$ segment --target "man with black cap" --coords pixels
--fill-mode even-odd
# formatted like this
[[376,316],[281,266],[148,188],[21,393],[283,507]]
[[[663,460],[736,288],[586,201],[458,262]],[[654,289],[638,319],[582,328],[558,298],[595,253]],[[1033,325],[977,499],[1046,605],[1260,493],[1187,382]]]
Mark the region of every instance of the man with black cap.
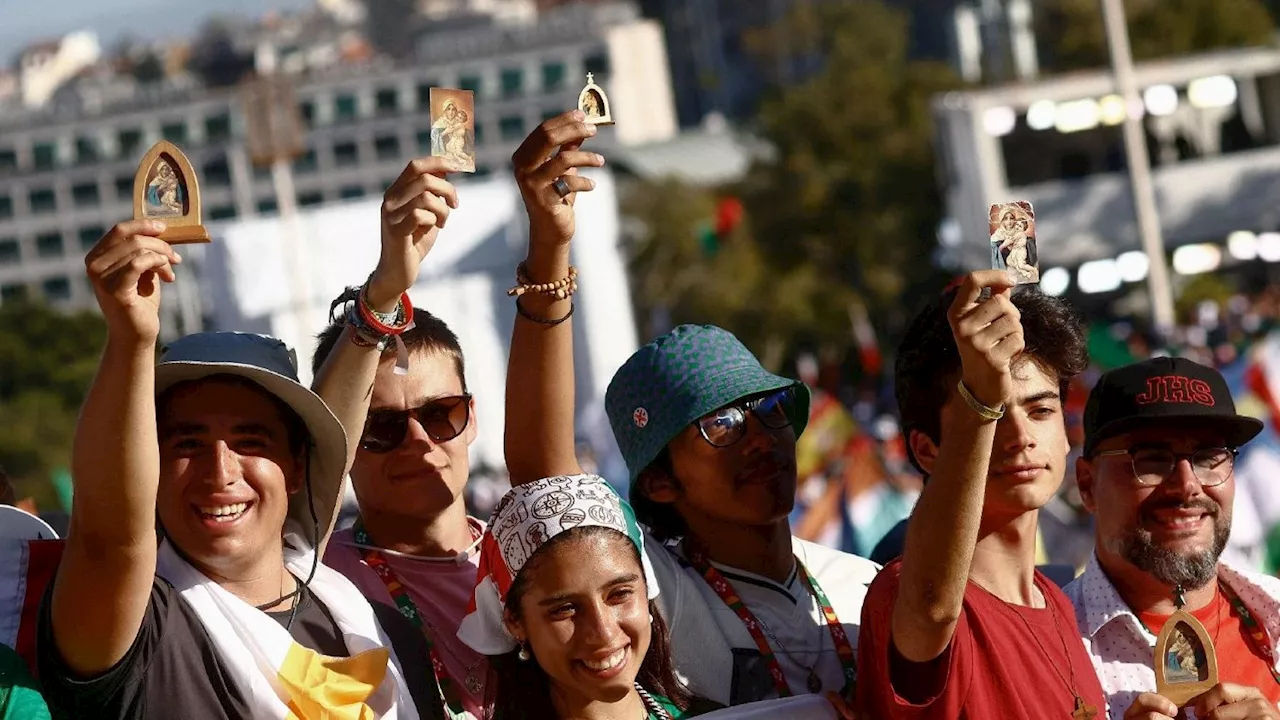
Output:
[[348,454],[343,428],[319,397],[297,381],[295,356],[279,339],[238,333],[202,333],[177,340],[155,361],[161,282],[174,282],[178,253],[159,237],[164,223],[140,219],[113,227],[86,256],[87,273],[109,329],[107,344],[77,427],[72,460],[76,486],[70,532],[59,571],[42,609],[38,633],[40,675],[56,717],[262,719],[351,717],[418,720],[414,697],[429,697],[430,670],[411,630],[393,651],[380,617],[350,581],[317,562],[332,529],[343,489]]
[[1156,694],[1152,653],[1163,624],[1179,608],[1199,618],[1214,642],[1221,683],[1188,703],[1198,718],[1280,718],[1280,667],[1276,662],[1280,630],[1280,580],[1235,569],[1219,561],[1230,532],[1235,485],[1233,470],[1238,448],[1254,438],[1263,426],[1258,420],[1237,414],[1226,382],[1217,371],[1183,358],[1156,358],[1105,373],[1091,393],[1085,410],[1085,450],[1077,465],[1077,482],[1086,507],[1096,515],[1096,550],[1082,575],[1067,588],[1080,630],[1106,694],[1111,717],[1173,718],[1181,711],[1173,702]]

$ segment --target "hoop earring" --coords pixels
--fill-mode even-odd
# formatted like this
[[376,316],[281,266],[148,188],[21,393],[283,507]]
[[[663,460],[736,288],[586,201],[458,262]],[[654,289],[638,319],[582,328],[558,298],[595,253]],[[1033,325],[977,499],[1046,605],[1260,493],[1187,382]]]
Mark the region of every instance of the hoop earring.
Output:
[[517,655],[518,659],[523,662],[527,662],[530,658],[530,654],[527,648],[523,642],[520,643],[520,647],[519,651]]

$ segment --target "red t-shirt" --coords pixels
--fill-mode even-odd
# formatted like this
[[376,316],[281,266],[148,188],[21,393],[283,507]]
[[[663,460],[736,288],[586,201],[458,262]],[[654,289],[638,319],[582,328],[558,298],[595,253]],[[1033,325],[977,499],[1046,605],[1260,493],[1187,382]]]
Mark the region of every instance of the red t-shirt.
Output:
[[[1273,703],[1280,703],[1280,686],[1272,674],[1267,661],[1248,637],[1248,632],[1239,615],[1219,586],[1218,591],[1211,602],[1202,608],[1191,612],[1202,624],[1215,645],[1220,682],[1231,683],[1258,688]],[[1139,619],[1157,636],[1170,616],[1139,612]]]
[[[859,701],[869,717],[880,719],[921,718],[988,720],[995,718],[1071,718],[1077,694],[1097,711],[1096,720],[1103,720],[1105,704],[1103,692],[1077,630],[1071,602],[1051,581],[1037,571],[1035,581],[1047,601],[1046,609],[1034,609],[1008,604],[971,582],[966,589],[962,612],[949,648],[934,662],[918,664],[903,660],[891,646],[892,609],[898,593],[901,560],[888,564],[872,583],[865,598],[859,640]],[[896,688],[891,681],[890,663],[899,669]]]

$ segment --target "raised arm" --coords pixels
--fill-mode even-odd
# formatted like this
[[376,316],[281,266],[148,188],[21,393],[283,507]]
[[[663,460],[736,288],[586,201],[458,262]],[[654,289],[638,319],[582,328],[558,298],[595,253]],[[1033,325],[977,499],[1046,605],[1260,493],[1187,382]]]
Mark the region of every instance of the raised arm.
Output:
[[[895,647],[908,661],[925,662],[940,656],[951,642],[960,615],[979,531],[996,423],[978,414],[962,400],[945,405],[941,425],[943,431],[932,471],[909,522],[899,588],[892,616],[892,636]],[[949,319],[962,362],[961,379],[979,402],[994,408],[1007,402],[1013,391],[1010,368],[1013,358],[1023,350],[1024,341],[1019,312],[1010,301],[1010,282],[1005,271],[994,270],[972,273],[961,287],[949,311]],[[990,299],[981,301],[983,287],[993,288]]]
[[156,237],[165,227],[162,222],[145,220],[117,224],[86,256],[87,273],[109,329],[100,365],[81,412],[74,439],[72,464],[75,490],[68,537],[52,595],[52,632],[60,655],[70,668],[88,677],[115,666],[133,644],[147,606],[156,566],[157,538],[155,520],[159,467],[154,378],[155,348],[159,331],[160,284],[175,280],[173,265],[181,260],[170,245]]
[[[448,170],[444,158],[428,157],[412,161],[385,193],[381,211],[381,255],[377,266],[369,281],[367,296],[370,305],[379,312],[388,313],[394,310],[402,294],[415,284],[421,264],[447,221],[450,211],[458,206],[457,191],[444,177]],[[347,326],[314,379],[312,385],[342,424],[348,439],[348,457],[353,459],[361,438],[371,398],[371,393],[381,354],[376,347],[359,346],[351,341],[352,329]]]
[[[568,317],[574,301],[536,293],[527,293],[519,297],[507,375],[505,434],[505,456],[512,486],[549,476],[581,472],[575,452],[575,406],[572,321]],[[532,283],[553,283],[569,274],[570,241],[575,233],[574,203],[578,192],[592,191],[595,182],[578,175],[578,168],[603,166],[603,157],[580,149],[583,140],[595,134],[595,126],[583,122],[585,116],[578,110],[548,120],[533,131],[512,156],[514,172],[530,220],[530,240],[525,266]],[[561,178],[572,192],[562,199],[553,185]]]

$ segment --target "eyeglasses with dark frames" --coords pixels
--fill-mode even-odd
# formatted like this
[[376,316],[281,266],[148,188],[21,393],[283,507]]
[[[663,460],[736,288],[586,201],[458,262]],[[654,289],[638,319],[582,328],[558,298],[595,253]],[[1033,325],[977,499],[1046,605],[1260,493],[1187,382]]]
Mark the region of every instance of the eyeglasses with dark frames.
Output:
[[722,448],[731,446],[740,441],[746,434],[748,412],[754,415],[766,428],[781,429],[791,425],[791,417],[795,404],[795,388],[785,388],[745,399],[712,412],[698,419],[694,424],[706,442],[715,447]]
[[464,431],[469,421],[471,394],[435,398],[419,407],[406,410],[373,410],[368,414],[361,439],[361,448],[374,453],[387,453],[399,447],[407,436],[410,416],[415,417],[430,439],[437,444],[454,439]]

